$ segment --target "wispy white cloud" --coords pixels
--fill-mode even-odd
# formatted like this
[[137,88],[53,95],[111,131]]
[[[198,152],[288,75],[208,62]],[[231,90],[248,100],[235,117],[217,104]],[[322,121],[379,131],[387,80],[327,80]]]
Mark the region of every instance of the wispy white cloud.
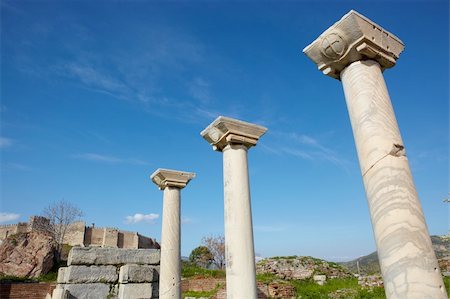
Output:
[[0,137],[0,148],[4,148],[11,147],[13,145],[14,141],[12,139],[4,137]]
[[[112,98],[126,101],[133,105],[140,105],[143,111],[161,117],[174,119],[185,122],[204,122],[212,117],[206,112],[214,109],[214,91],[206,76],[221,68],[221,73],[230,72],[232,68],[230,63],[224,63],[223,58],[211,51],[205,43],[189,32],[178,27],[171,27],[166,24],[155,24],[151,28],[147,27],[143,28],[139,27],[130,35],[122,37],[113,43],[119,43],[114,51],[86,51],[92,47],[103,48],[105,43],[100,38],[93,38],[96,33],[81,25],[74,28],[70,26],[66,28],[67,34],[57,35],[66,52],[73,55],[58,56],[44,61],[33,59],[32,49],[40,46],[41,40],[29,40],[33,47],[25,47],[18,50],[15,61],[18,69],[28,74],[47,79],[62,78],[81,88],[107,95]],[[49,36],[56,34],[57,24],[50,29]],[[133,43],[133,47],[121,47],[128,43]]]
[[302,158],[302,159],[313,160],[313,157],[305,151],[299,149],[293,148],[284,147],[284,148],[279,149],[283,152],[294,156]]
[[122,163],[137,165],[149,165],[149,163],[143,160],[134,158],[121,158],[114,156],[95,153],[82,153],[80,154],[75,154],[71,156],[73,158],[83,160],[98,162],[109,163],[111,164]]
[[31,168],[25,165],[19,163],[15,163],[9,162],[10,163],[6,163],[5,165],[7,168],[22,171],[29,171],[33,168]]
[[111,156],[93,153],[84,153],[82,154],[77,154],[72,156],[73,158],[85,160],[102,162],[111,163],[116,163],[123,162],[123,160],[119,158]]
[[23,10],[18,8],[14,5],[12,4],[16,1],[2,0],[4,1],[0,1],[0,7],[6,11],[14,13],[21,15],[26,15],[25,11]]
[[278,139],[282,140],[277,142],[280,144],[284,144],[286,146],[272,147],[270,152],[277,154],[287,154],[307,160],[321,160],[330,162],[341,167],[347,168],[349,162],[345,159],[338,155],[338,153],[332,149],[324,145],[316,138],[309,135],[292,132],[288,133],[280,132],[272,132],[271,135]]
[[189,92],[191,96],[195,99],[199,100],[202,103],[208,103],[211,101],[211,97],[209,88],[209,84],[202,78],[200,77],[196,77],[190,82],[189,87]]
[[132,93],[128,86],[124,83],[98,68],[92,65],[81,63],[69,63],[62,66],[62,70],[65,74],[74,78],[78,80],[89,88],[117,97],[125,99]]
[[136,213],[135,215],[131,216],[126,216],[125,223],[129,224],[133,224],[141,222],[145,222],[149,223],[154,224],[157,218],[158,219],[159,218],[159,214],[149,213],[151,214],[146,214]]
[[0,215],[0,223],[3,223],[12,221],[17,220],[20,216],[19,214],[13,213],[7,213],[1,212]]

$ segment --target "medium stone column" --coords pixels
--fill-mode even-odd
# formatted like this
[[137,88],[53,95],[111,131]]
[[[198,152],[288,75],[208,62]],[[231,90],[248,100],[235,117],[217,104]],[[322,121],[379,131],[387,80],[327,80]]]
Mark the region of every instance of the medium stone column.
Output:
[[264,127],[220,116],[200,134],[212,145],[214,150],[223,151],[224,197],[225,244],[226,264],[226,278],[227,298],[240,299],[257,299],[255,262],[251,207],[247,155],[248,148],[255,146],[259,138],[268,130]]
[[158,186],[160,190],[164,190],[163,205],[161,243],[161,260],[160,269],[159,292],[159,298],[163,299],[174,298],[181,299],[181,257],[180,234],[180,190],[186,186],[190,180],[194,178],[196,174],[192,173],[163,169],[157,169],[151,176],[151,180]]
[[354,11],[350,11],[338,22],[328,29],[315,41],[304,49],[305,54],[315,62],[324,74],[342,81],[365,187],[385,290],[388,299],[399,298],[410,299],[447,298],[445,288],[412,177],[402,140],[393,109],[382,73],[384,69],[393,67],[404,47],[403,43],[396,37],[368,19]]

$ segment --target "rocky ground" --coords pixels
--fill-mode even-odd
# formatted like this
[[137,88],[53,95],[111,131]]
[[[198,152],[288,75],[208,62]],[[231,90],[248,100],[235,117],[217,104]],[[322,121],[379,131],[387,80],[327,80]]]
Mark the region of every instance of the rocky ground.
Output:
[[42,232],[29,232],[31,233],[26,233],[9,236],[0,246],[0,276],[8,276],[34,278],[47,273],[53,267],[54,249],[54,244],[53,239],[49,234]]
[[352,277],[352,274],[347,270],[338,264],[310,257],[293,256],[291,257],[277,257],[265,259],[257,263],[256,268],[257,274],[263,274],[267,273],[272,274],[281,279],[296,280],[301,280],[312,279],[314,275],[326,275],[327,279],[338,278],[347,278]]

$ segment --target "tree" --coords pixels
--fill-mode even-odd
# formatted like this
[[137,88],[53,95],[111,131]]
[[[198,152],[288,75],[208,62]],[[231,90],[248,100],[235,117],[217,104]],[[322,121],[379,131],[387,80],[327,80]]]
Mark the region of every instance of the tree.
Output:
[[213,254],[210,251],[206,246],[199,246],[193,250],[192,251],[189,257],[190,262],[195,264],[200,267],[205,268],[206,268],[213,262],[214,258]]
[[218,235],[220,236],[213,236],[205,237],[202,239],[202,243],[207,247],[212,254],[213,256],[213,264],[219,269],[224,269],[225,263],[225,240],[224,236]]
[[65,236],[68,228],[71,223],[83,216],[83,212],[77,207],[64,199],[53,203],[46,207],[43,211],[43,216],[50,220],[50,225],[48,230],[52,235],[54,239],[56,244],[57,260],[59,261]]

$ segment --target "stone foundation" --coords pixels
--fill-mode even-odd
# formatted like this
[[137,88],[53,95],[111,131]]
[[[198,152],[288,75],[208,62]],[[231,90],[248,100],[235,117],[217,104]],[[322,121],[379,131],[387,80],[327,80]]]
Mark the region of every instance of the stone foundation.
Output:
[[111,248],[99,248],[93,247],[87,248],[75,247],[69,252],[68,267],[60,268],[58,274],[58,284],[53,293],[52,299],[136,299],[148,299],[159,298],[158,290],[159,288],[159,273],[160,251],[156,249],[133,249]]

